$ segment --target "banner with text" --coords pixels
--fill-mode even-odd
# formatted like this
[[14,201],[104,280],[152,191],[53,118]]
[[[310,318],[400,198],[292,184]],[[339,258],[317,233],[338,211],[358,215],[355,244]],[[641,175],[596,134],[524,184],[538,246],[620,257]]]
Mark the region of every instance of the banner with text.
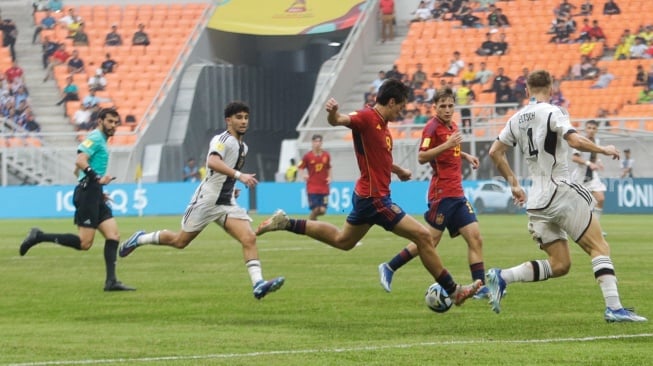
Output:
[[[112,184],[105,186],[104,190],[110,199],[109,203],[115,216],[162,215],[178,215],[183,214],[198,184],[188,183],[128,184]],[[63,186],[20,186],[0,187],[0,201],[2,205],[0,209],[0,218],[33,218],[72,217],[75,210],[72,200],[75,185],[67,185]],[[245,187],[239,184],[243,194],[238,197],[237,202],[244,208],[249,208],[249,193]]]
[[[134,184],[111,184],[105,187],[115,216],[162,215],[182,215],[198,183],[153,183],[140,185]],[[18,186],[0,187],[0,218],[33,218],[72,217],[75,209],[72,203],[72,197],[75,186]],[[290,214],[305,215],[309,213],[305,183],[274,183],[262,182],[256,187],[257,207],[251,207],[247,188],[238,183],[242,193],[237,200],[240,206],[247,209],[256,209],[259,214],[269,214],[280,208]],[[604,179],[607,189],[604,207],[604,213],[633,214],[653,214],[653,179],[643,178],[634,179]],[[510,191],[503,182],[495,180],[463,181],[466,196],[479,214],[490,213],[507,213],[524,212],[513,205]],[[424,181],[392,182],[392,199],[410,214],[420,215],[426,210],[428,182]],[[330,189],[328,209],[328,214],[348,214],[351,210],[351,200],[355,182],[333,182]]]

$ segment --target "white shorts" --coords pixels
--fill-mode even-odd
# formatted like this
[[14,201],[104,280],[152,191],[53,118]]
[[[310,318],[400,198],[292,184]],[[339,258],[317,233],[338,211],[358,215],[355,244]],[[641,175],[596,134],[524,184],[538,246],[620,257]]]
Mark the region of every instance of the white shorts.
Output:
[[546,208],[535,210],[528,210],[527,212],[529,219],[528,229],[534,240],[541,245],[545,245],[553,242],[557,240],[568,240],[568,235],[577,243],[589,226],[592,214],[591,213],[594,203],[594,199],[589,191],[581,185],[574,183],[560,183],[552,200]]
[[605,185],[600,179],[597,175],[594,175],[593,179],[587,182],[583,183],[583,186],[587,188],[590,192],[604,192],[607,190]]
[[227,217],[244,220],[253,221],[242,207],[235,205],[217,205],[213,202],[200,201],[200,202],[191,203],[187,208],[181,221],[182,230],[189,233],[202,231],[210,222],[214,222],[224,228]]

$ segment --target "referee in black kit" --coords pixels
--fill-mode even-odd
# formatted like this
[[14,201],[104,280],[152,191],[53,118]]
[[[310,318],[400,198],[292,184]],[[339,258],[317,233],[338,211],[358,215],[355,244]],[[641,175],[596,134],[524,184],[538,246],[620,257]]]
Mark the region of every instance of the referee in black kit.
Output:
[[37,228],[32,228],[20,247],[20,255],[24,256],[30,248],[41,242],[50,242],[78,250],[89,250],[92,246],[96,231],[99,230],[105,239],[104,256],[106,267],[106,278],[104,291],[130,291],[135,289],[125,285],[117,279],[115,271],[118,244],[120,240],[118,226],[111,209],[106,202],[106,198],[102,187],[116,178],[106,174],[109,157],[107,142],[108,138],[114,135],[116,128],[120,123],[120,117],[117,111],[113,109],[102,109],[98,117],[98,127],[90,133],[78,146],[75,170],[79,182],[74,191],[73,202],[76,208],[74,222],[78,227],[78,235],[72,234],[59,234],[45,233]]

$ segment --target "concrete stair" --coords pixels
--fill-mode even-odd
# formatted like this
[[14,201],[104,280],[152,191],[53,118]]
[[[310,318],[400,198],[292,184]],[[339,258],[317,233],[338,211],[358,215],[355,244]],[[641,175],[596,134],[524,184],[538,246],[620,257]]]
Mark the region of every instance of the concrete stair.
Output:
[[373,50],[371,54],[366,57],[368,61],[362,69],[356,82],[345,101],[340,102],[342,111],[352,111],[360,109],[364,104],[364,94],[368,91],[373,80],[377,78],[379,70],[387,71],[391,69],[394,63],[400,54],[401,44],[408,30],[406,26],[395,27],[397,34],[393,41],[388,41],[384,43],[379,43]]
[[[68,118],[64,116],[64,107],[55,105],[59,98],[59,89],[53,80],[43,83],[45,72],[42,66],[42,57],[41,46],[37,38],[37,44],[32,44],[32,38],[35,27],[33,23],[31,1],[19,1],[3,0],[0,4],[3,18],[10,18],[15,22],[18,30],[18,38],[15,46],[18,64],[24,71],[24,79],[30,95],[30,103],[37,120],[42,129],[44,145],[53,146],[73,146],[77,144],[76,140],[71,134],[74,130],[70,124]],[[55,134],[66,134],[59,137]]]

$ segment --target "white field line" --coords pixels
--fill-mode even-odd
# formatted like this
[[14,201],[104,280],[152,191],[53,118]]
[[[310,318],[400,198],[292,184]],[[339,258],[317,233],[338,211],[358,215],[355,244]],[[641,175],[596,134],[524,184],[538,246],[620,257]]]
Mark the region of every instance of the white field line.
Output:
[[36,366],[105,364],[114,363],[142,363],[166,361],[177,361],[223,359],[251,358],[282,355],[343,353],[347,352],[374,351],[393,349],[401,349],[453,345],[496,344],[523,344],[556,343],[589,342],[595,341],[653,337],[653,333],[644,333],[640,334],[633,334],[602,336],[536,339],[522,340],[481,340],[459,341],[426,342],[391,345],[367,346],[339,348],[288,350],[242,353],[230,353],[199,355],[128,358],[73,360],[59,360],[6,364],[6,366]]

